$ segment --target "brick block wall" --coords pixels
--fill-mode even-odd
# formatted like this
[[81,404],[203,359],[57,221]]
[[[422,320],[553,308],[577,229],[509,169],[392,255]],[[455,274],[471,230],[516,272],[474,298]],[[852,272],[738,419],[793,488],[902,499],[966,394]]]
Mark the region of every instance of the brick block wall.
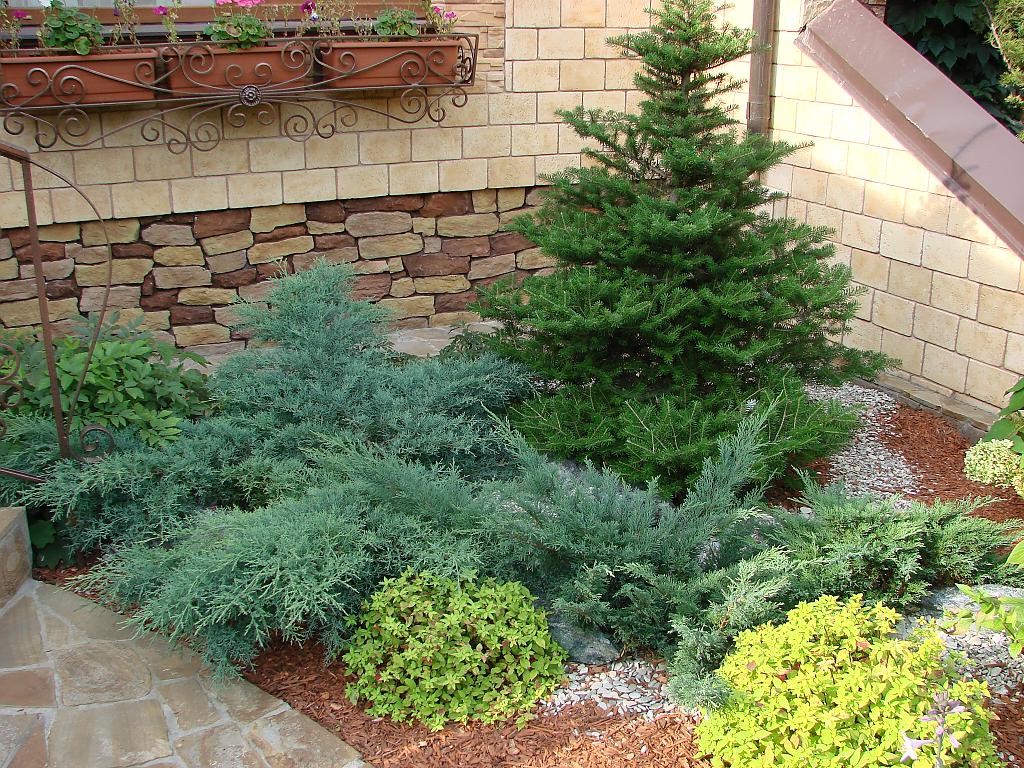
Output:
[[774,136],[794,143],[814,143],[764,176],[765,183],[790,194],[785,213],[802,221],[832,228],[840,260],[852,267],[855,281],[867,290],[853,329],[845,341],[856,347],[883,351],[903,360],[898,375],[907,382],[991,411],[1005,401],[1004,392],[1024,374],[1024,287],[1020,256],[1010,251],[994,232],[841,88],[792,43],[801,26],[800,0],[784,0],[775,58],[773,113]]
[[[511,218],[531,209],[536,197],[533,189],[516,188],[497,191],[441,193],[275,206],[112,220],[106,225],[113,252],[113,285],[109,307],[118,311],[122,321],[141,319],[144,326],[182,347],[211,357],[243,349],[246,337],[235,328],[237,299],[261,300],[271,277],[310,268],[317,260],[351,264],[356,272],[355,296],[380,302],[391,310],[399,327],[458,324],[479,319],[466,309],[479,287],[501,279],[536,273],[552,266],[552,261],[518,234],[499,231]],[[107,273],[105,236],[97,223],[45,225],[40,231],[51,316],[58,324],[78,314],[91,315],[101,308]],[[35,325],[39,318],[26,228],[8,230],[0,245],[0,322],[11,328]]]
[[[464,107],[450,108],[439,126],[428,119],[411,125],[375,112],[360,111],[356,126],[339,125],[336,135],[299,142],[280,136],[280,124],[299,112],[286,107],[270,127],[252,120],[240,129],[225,125],[221,114],[206,115],[225,137],[213,151],[190,149],[179,155],[144,141],[136,127],[108,133],[140,115],[126,110],[93,114],[107,136],[81,150],[59,144],[49,151],[39,153],[27,132],[0,138],[35,152],[36,159],[79,184],[103,217],[118,219],[367,197],[536,186],[545,175],[580,163],[581,141],[561,124],[555,110],[577,106],[626,108],[638,101],[631,82],[637,63],[621,59],[605,42],[609,36],[647,27],[649,0],[454,0],[446,4],[460,15],[459,30],[481,35],[478,78]],[[37,206],[41,224],[92,220],[93,212],[55,177],[40,173]],[[0,165],[0,226],[20,226],[26,223],[19,183],[5,163]],[[365,106],[397,116],[403,115],[398,94],[364,99]],[[183,126],[192,114],[173,116],[174,124]],[[742,0],[733,12],[739,16],[751,0]]]

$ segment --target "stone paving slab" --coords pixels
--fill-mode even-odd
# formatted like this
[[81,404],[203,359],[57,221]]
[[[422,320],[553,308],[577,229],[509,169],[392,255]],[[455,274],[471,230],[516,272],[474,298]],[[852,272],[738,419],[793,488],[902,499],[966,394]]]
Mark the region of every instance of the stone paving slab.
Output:
[[370,768],[350,746],[285,703],[242,680],[219,684],[209,679],[197,655],[175,651],[161,636],[136,637],[120,624],[119,616],[83,598],[50,585],[28,581],[0,609],[0,767],[13,768]]

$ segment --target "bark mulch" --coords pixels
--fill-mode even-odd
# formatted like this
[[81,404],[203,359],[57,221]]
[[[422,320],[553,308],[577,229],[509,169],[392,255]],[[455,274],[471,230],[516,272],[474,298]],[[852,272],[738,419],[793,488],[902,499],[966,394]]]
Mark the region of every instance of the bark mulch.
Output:
[[1024,764],[1024,681],[1020,681],[1016,688],[1004,695],[993,699],[990,704],[992,710],[996,718],[990,723],[990,727],[996,739],[997,746],[1004,755],[1012,755],[1016,760],[1016,765]]
[[978,510],[976,514],[997,521],[1024,520],[1024,500],[1012,489],[1002,489],[973,482],[963,475],[964,455],[971,444],[955,427],[934,413],[915,409],[902,405],[883,419],[882,429],[883,440],[888,447],[903,454],[920,479],[921,487],[913,496],[923,501],[992,497],[995,502]]
[[340,662],[324,665],[322,648],[312,644],[302,647],[278,644],[264,652],[256,661],[255,669],[245,675],[253,684],[278,697],[338,735],[362,753],[364,760],[378,768],[628,768],[705,768],[708,764],[696,758],[690,717],[666,716],[650,723],[641,719],[607,715],[592,705],[575,707],[554,716],[539,716],[518,729],[513,722],[490,725],[450,726],[434,734],[421,726],[401,724],[367,715],[360,706],[352,704],[344,696],[345,669]]

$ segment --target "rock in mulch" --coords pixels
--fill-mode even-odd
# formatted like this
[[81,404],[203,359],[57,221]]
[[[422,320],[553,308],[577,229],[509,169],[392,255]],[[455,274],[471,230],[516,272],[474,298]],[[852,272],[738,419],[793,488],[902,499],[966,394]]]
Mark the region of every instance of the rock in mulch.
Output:
[[581,664],[590,665],[610,664],[619,658],[620,652],[605,634],[596,629],[583,627],[564,614],[556,611],[548,615],[548,622],[552,637],[568,654],[571,661]]

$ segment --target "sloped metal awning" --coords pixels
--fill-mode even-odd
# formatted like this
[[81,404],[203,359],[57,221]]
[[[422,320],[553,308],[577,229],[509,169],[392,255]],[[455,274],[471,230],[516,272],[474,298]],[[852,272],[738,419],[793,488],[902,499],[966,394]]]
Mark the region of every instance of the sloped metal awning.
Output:
[[990,227],[1018,254],[1024,256],[1024,144],[939,70],[856,0],[838,0],[808,23],[796,41],[797,46],[836,81]]

